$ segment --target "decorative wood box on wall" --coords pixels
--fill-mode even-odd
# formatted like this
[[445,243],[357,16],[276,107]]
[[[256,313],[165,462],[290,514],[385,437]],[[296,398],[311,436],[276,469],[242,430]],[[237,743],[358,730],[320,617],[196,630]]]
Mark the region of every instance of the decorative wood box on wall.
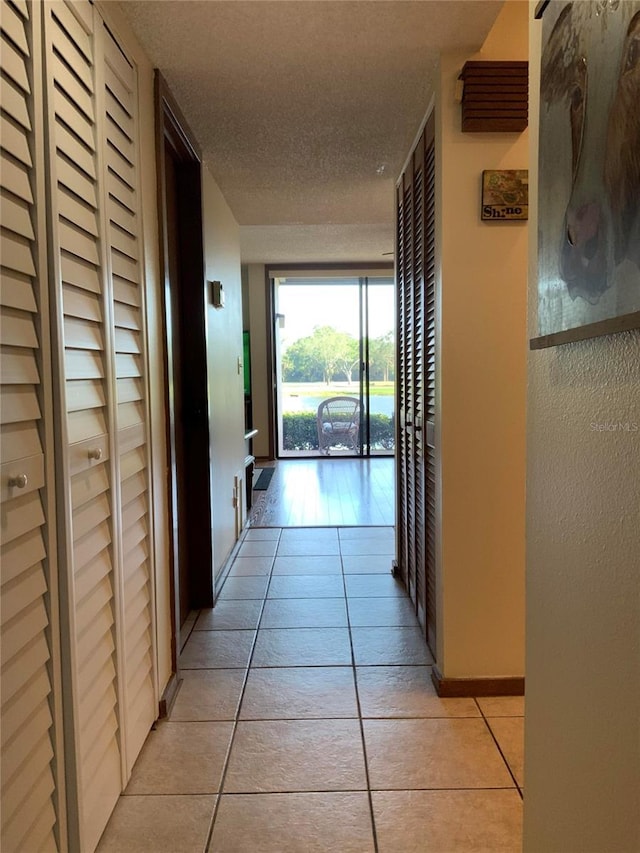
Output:
[[464,65],[459,79],[463,80],[462,113],[462,132],[522,132],[528,125],[528,61],[469,61]]

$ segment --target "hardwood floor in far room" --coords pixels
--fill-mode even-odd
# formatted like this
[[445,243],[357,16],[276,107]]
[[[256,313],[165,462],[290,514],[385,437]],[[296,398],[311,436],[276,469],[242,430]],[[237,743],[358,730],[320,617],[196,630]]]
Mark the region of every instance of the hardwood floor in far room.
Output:
[[253,504],[247,523],[252,527],[333,526],[386,526],[395,524],[395,460],[389,457],[379,458],[354,458],[277,460],[275,473],[267,491],[253,491]]

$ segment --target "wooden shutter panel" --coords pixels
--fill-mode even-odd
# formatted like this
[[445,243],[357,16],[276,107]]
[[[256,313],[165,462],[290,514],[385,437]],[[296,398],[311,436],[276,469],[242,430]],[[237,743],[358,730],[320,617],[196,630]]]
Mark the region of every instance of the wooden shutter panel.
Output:
[[413,185],[413,262],[412,266],[414,333],[412,376],[413,406],[413,457],[414,503],[413,533],[416,586],[415,593],[416,610],[421,624],[425,625],[426,599],[426,577],[424,556],[425,495],[424,456],[424,345],[425,329],[424,252],[425,204],[424,159],[425,136],[424,131],[413,155],[412,179]]
[[404,202],[404,176],[396,189],[396,260],[397,300],[396,313],[398,320],[397,345],[396,385],[398,418],[397,437],[397,482],[396,486],[398,523],[396,532],[398,555],[398,566],[409,595],[412,581],[408,572],[408,494],[407,473],[408,457],[406,422],[408,377],[407,324],[408,284],[405,274],[406,252]]
[[436,178],[434,121],[432,116],[426,128],[424,241],[425,251],[425,304],[424,383],[425,427],[424,440],[425,462],[425,524],[426,612],[427,639],[432,651],[436,656],[436,632],[437,626],[436,611],[436,522],[437,510],[435,440],[436,394],[436,314],[436,299],[435,280],[436,270],[435,247],[435,188]]
[[401,181],[400,227],[403,241],[402,264],[399,273],[401,280],[400,292],[402,301],[398,315],[401,319],[400,349],[402,360],[399,371],[400,379],[399,387],[401,399],[399,425],[402,452],[400,464],[401,481],[399,490],[403,506],[404,518],[399,537],[400,565],[409,595],[415,602],[416,574],[415,547],[415,489],[413,416],[414,410],[414,365],[415,361],[413,253],[414,249],[413,206],[413,183],[405,174]]
[[433,114],[428,121],[399,184],[397,199],[397,260],[399,329],[398,346],[398,407],[399,415],[397,512],[399,569],[429,642],[435,651],[435,464],[433,450],[435,406],[435,170],[434,119]]
[[101,166],[100,129],[97,124],[98,56],[99,42],[94,29],[94,13],[88,1],[58,2],[45,5],[46,64],[49,101],[48,120],[52,202],[51,241],[55,262],[60,364],[60,392],[63,414],[63,481],[70,489],[65,546],[73,723],[73,748],[79,815],[74,828],[80,849],[93,851],[122,788],[118,668],[116,635],[117,579],[114,562],[114,466],[112,460],[113,417],[110,310],[106,285],[100,177]]
[[58,774],[64,765],[55,724],[58,705],[57,643],[55,561],[51,554],[55,521],[48,485],[48,457],[51,441],[50,409],[46,279],[43,275],[44,247],[36,205],[43,177],[37,147],[42,139],[34,114],[34,25],[31,5],[3,0],[0,15],[2,88],[0,95],[1,192],[0,373],[0,411],[2,452],[1,481],[1,718],[2,766],[1,849],[7,853],[36,850],[54,850],[65,841],[60,815]]
[[154,676],[154,637],[151,565],[149,429],[145,331],[138,178],[137,82],[135,69],[106,27],[104,32],[106,173],[106,210],[109,262],[117,399],[116,417],[120,500],[119,499],[123,606],[123,684],[127,777],[155,719],[157,706]]
[[397,512],[396,543],[398,559],[398,569],[408,591],[409,581],[407,574],[407,480],[406,463],[407,457],[405,421],[407,406],[406,392],[407,386],[406,370],[407,360],[406,307],[406,283],[404,273],[405,247],[404,220],[402,214],[404,191],[402,179],[396,189],[396,316],[398,320],[398,328],[396,342],[396,387],[398,418],[398,425],[396,431],[396,490]]

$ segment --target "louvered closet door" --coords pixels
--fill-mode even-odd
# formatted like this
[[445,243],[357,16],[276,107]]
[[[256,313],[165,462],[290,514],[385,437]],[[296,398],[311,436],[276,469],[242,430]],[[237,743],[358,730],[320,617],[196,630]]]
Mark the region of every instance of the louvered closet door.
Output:
[[399,423],[398,462],[398,554],[400,571],[415,606],[418,619],[435,651],[435,472],[433,450],[435,403],[435,260],[434,256],[435,196],[434,116],[429,120],[398,186],[397,205],[397,255],[399,335],[398,358],[398,401]]
[[36,201],[42,202],[41,133],[34,114],[34,28],[31,7],[23,2],[0,3],[2,89],[0,93],[1,195],[0,369],[1,467],[1,686],[1,848],[4,853],[57,849],[60,833],[58,797],[53,758],[61,771],[64,764],[54,725],[60,690],[55,666],[56,650],[55,600],[57,595],[51,529],[54,524],[52,498],[47,493],[51,427],[51,397],[46,384],[50,370],[48,349],[46,284],[43,224],[36,217]]
[[426,623],[426,605],[425,538],[425,501],[424,398],[425,287],[424,268],[425,187],[424,182],[424,133],[413,155],[413,256],[412,261],[413,331],[414,335],[412,375],[413,393],[412,429],[413,433],[413,459],[412,464],[414,485],[413,496],[414,501],[413,528],[416,586],[415,597],[418,620],[423,627]]
[[406,298],[406,285],[404,273],[405,243],[403,207],[405,201],[402,180],[396,188],[396,312],[397,322],[396,345],[396,406],[398,414],[396,433],[396,534],[398,566],[403,580],[408,589],[406,547],[407,490],[405,462],[407,458],[404,422],[406,407],[406,367],[407,363],[406,344],[406,315],[404,309]]
[[140,215],[138,180],[137,83],[135,69],[105,26],[104,33],[104,104],[106,151],[106,215],[108,230],[110,289],[114,335],[116,394],[116,437],[119,476],[120,554],[123,600],[123,693],[125,725],[127,777],[156,717],[157,702],[154,680],[154,635],[150,543],[150,506],[147,375],[145,358],[144,299],[141,260]]
[[101,229],[100,130],[97,124],[97,51],[93,10],[89,2],[58,2],[45,5],[46,61],[49,103],[48,123],[52,185],[52,246],[55,253],[62,406],[63,410],[64,478],[69,484],[66,542],[66,562],[74,741],[73,747],[77,777],[80,849],[93,850],[122,788],[120,716],[116,619],[118,580],[115,570],[114,535],[115,468],[112,457],[114,407],[110,315]]
[[55,251],[58,324],[64,359],[60,365],[66,476],[72,485],[66,536],[69,586],[69,612],[76,764],[79,806],[79,843],[83,850],[93,850],[157,714],[151,558],[149,455],[141,231],[138,178],[137,82],[135,69],[91,3],[58,1],[45,6],[46,54],[49,83],[49,140],[51,156],[53,223],[51,241]]
[[435,192],[436,174],[435,151],[435,122],[432,114],[425,129],[425,168],[424,249],[425,327],[424,334],[424,409],[425,427],[424,434],[425,480],[424,484],[425,508],[426,623],[428,644],[436,655],[436,528],[437,506],[435,443],[436,393],[436,335],[435,318],[436,304],[435,275],[436,270],[435,251]]
[[414,437],[412,428],[414,344],[413,321],[413,284],[412,267],[413,245],[413,187],[403,177],[398,187],[397,232],[398,317],[399,321],[398,350],[398,405],[399,419],[398,434],[398,545],[399,567],[409,595],[415,601],[416,576],[415,572],[414,501],[413,443]]

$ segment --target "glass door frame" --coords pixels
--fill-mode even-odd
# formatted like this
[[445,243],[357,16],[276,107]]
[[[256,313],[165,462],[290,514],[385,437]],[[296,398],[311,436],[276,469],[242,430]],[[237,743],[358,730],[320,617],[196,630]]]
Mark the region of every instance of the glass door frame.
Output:
[[[360,265],[295,265],[266,269],[269,293],[272,365],[273,445],[275,458],[296,458],[293,451],[291,455],[282,447],[282,363],[280,350],[279,327],[282,316],[278,311],[277,280],[289,278],[307,278],[310,286],[314,278],[339,280],[344,279],[358,285],[359,333],[358,345],[359,365],[358,397],[360,402],[360,439],[358,452],[333,458],[368,458],[374,456],[393,456],[395,451],[372,453],[371,448],[370,401],[369,288],[376,285],[370,280],[385,279],[395,289],[394,269],[391,263]],[[397,332],[397,319],[395,315],[395,292],[392,302],[394,309],[394,320],[393,324],[394,344]],[[322,457],[319,450],[311,458]]]
[[365,437],[361,444],[361,455],[368,458],[395,456],[396,411],[392,410],[394,445],[390,451],[371,451],[371,419],[372,413],[371,398],[371,360],[370,343],[371,295],[375,288],[389,285],[392,289],[391,305],[393,312],[393,322],[391,328],[393,334],[394,356],[392,362],[394,366],[394,392],[392,396],[395,405],[395,387],[396,379],[395,375],[397,328],[397,304],[395,278],[392,268],[388,274],[379,273],[372,275],[365,275],[360,278],[360,349],[361,353],[360,376],[361,410],[362,415],[361,428]]
[[359,277],[359,306],[360,310],[359,325],[359,353],[360,357],[359,374],[360,418],[360,457],[371,456],[370,437],[369,352],[369,345],[368,282],[368,277]]

